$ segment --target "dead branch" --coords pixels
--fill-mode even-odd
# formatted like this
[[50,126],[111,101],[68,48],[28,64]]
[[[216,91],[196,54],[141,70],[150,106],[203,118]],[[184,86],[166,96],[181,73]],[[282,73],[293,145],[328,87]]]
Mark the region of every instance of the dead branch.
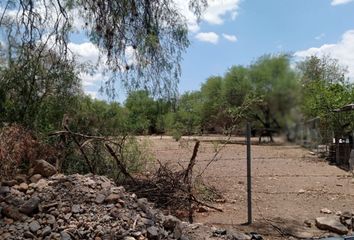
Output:
[[75,135],[71,133],[71,131],[67,128],[69,127],[65,126],[64,127],[66,130],[71,136],[73,140],[78,147],[85,160],[87,165],[88,165],[89,169],[92,174],[95,174],[95,171],[91,163],[84,150],[83,149],[83,148],[77,139]]
[[200,141],[196,141],[193,151],[193,153],[188,166],[186,170],[185,171],[184,178],[184,182],[186,183],[191,180],[190,179],[192,174],[193,167],[194,167],[197,155],[200,143]]
[[136,182],[135,180],[130,174],[127,170],[127,169],[124,163],[121,161],[119,159],[112,148],[106,143],[104,144],[108,151],[115,160],[117,164],[118,167],[123,174],[130,179],[135,183]]

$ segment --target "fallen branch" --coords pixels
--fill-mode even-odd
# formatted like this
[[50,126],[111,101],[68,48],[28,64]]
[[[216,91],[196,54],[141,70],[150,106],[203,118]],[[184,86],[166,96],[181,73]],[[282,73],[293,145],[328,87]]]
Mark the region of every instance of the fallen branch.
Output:
[[104,144],[108,151],[115,160],[117,164],[117,165],[120,170],[125,176],[129,178],[135,183],[137,182],[135,180],[127,170],[127,169],[124,163],[121,161],[119,159],[112,148],[106,143]]

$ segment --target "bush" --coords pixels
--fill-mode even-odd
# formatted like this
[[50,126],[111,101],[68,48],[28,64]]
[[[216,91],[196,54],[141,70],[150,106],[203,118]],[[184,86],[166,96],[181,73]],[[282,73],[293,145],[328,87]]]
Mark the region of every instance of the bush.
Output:
[[56,152],[54,148],[50,146],[39,141],[31,132],[27,130],[23,127],[19,125],[10,125],[3,127],[0,131],[0,180],[8,180],[13,178],[17,174],[22,171],[27,171],[30,166],[35,160],[42,159],[47,159],[52,158],[54,161],[56,154]]

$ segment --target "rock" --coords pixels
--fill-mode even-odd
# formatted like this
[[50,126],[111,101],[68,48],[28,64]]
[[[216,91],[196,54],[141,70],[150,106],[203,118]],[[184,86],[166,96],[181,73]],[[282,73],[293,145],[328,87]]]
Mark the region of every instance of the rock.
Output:
[[302,194],[306,192],[304,189],[301,189],[297,192],[300,194]]
[[199,206],[197,210],[197,212],[201,213],[206,212],[210,211],[209,210],[207,207],[203,206]]
[[38,160],[34,162],[33,170],[33,174],[39,174],[43,176],[44,177],[49,177],[55,174],[57,171],[55,167],[46,161],[44,160]]
[[310,228],[312,227],[312,222],[309,220],[305,220],[304,222],[305,226],[306,226]]
[[51,227],[50,226],[46,226],[42,231],[42,236],[44,237],[50,235],[50,234],[52,231]]
[[40,179],[35,185],[34,183],[34,187],[39,191],[41,191],[45,188],[48,187],[48,183],[47,180],[43,179]]
[[251,240],[251,236],[238,232],[233,231],[229,231],[228,235],[228,239],[239,240]]
[[118,202],[118,201],[120,198],[121,197],[117,194],[110,194],[107,198],[106,196],[105,202],[110,203],[114,203]]
[[322,213],[326,214],[330,214],[333,212],[327,208],[324,208],[319,211]]
[[78,204],[74,205],[73,205],[71,209],[71,212],[74,213],[80,213],[81,209],[80,205],[76,205]]
[[20,213],[18,209],[12,206],[5,205],[2,210],[2,215],[4,215],[4,216],[12,219],[16,221],[20,221],[24,219],[25,217],[26,216],[21,213]]
[[34,174],[30,179],[31,183],[37,183],[42,177],[42,175],[40,174]]
[[97,194],[96,199],[95,197],[95,202],[98,204],[102,204],[105,200],[106,199],[105,195],[101,194]]
[[323,230],[327,230],[335,233],[342,234],[346,234],[348,233],[348,229],[340,222],[339,217],[333,216],[329,216],[331,217],[322,217],[316,218],[316,225],[319,229]]
[[32,221],[29,225],[29,229],[32,233],[36,233],[41,227],[38,221]]
[[19,211],[27,215],[31,215],[32,214],[38,210],[39,202],[40,204],[40,199],[38,197],[34,196],[28,200],[20,207]]
[[177,218],[171,215],[167,215],[169,216],[164,217],[163,226],[167,231],[173,231],[175,229],[176,225],[178,225],[180,222],[181,221]]
[[159,229],[157,227],[153,226],[149,227],[147,229],[147,235],[149,240],[154,240],[159,239],[159,232],[158,234]]
[[227,234],[227,230],[223,229],[216,229],[214,230],[213,231],[213,236],[216,237],[222,235],[226,235]]
[[23,183],[27,181],[27,175],[23,174],[19,174],[15,176],[15,179],[19,185],[20,184]]
[[351,212],[346,211],[341,214],[341,218],[346,219],[344,220],[348,219],[351,219],[353,216]]
[[9,193],[10,193],[10,187],[8,186],[0,186],[0,195],[5,195]]
[[126,238],[125,236],[123,240],[137,240],[135,238],[130,236],[126,236]]
[[17,189],[22,192],[26,192],[28,189],[28,184],[27,184],[23,182],[24,183],[22,183],[19,185],[18,185]]
[[31,232],[27,231],[24,233],[24,237],[27,238],[31,239],[35,239],[35,234],[34,236]]
[[70,235],[65,231],[62,231],[60,234],[60,240],[71,240],[72,239]]
[[180,239],[182,236],[182,231],[183,233],[182,228],[182,227],[180,223],[177,223],[173,231],[173,237],[176,239]]
[[11,187],[17,184],[17,181],[15,180],[9,180],[5,181],[2,181],[2,186],[7,186]]

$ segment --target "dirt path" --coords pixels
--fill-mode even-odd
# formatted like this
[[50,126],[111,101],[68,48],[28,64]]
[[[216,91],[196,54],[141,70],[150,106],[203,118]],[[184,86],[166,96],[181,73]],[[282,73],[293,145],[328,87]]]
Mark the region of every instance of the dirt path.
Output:
[[[349,211],[354,212],[354,181],[352,175],[313,156],[306,150],[296,145],[280,144],[274,146],[266,145],[252,145],[253,202],[253,213],[256,229],[242,227],[241,224],[247,222],[246,193],[246,174],[245,145],[239,144],[226,144],[217,158],[205,171],[203,175],[206,183],[215,187],[221,191],[226,201],[225,203],[215,203],[216,206],[222,208],[223,212],[210,211],[205,213],[197,213],[195,217],[196,221],[221,226],[232,226],[236,228],[261,231],[261,224],[269,220],[281,225],[288,223],[303,225],[304,220],[311,220],[322,215],[319,210],[327,208],[334,212],[339,211]],[[150,137],[149,140],[152,153],[162,162],[167,162],[177,167],[184,166],[188,163],[194,143],[186,140],[177,142],[168,137]],[[202,171],[221,145],[211,141],[217,137],[203,137],[197,159],[196,172]],[[234,138],[234,142],[242,142],[243,138]]]

